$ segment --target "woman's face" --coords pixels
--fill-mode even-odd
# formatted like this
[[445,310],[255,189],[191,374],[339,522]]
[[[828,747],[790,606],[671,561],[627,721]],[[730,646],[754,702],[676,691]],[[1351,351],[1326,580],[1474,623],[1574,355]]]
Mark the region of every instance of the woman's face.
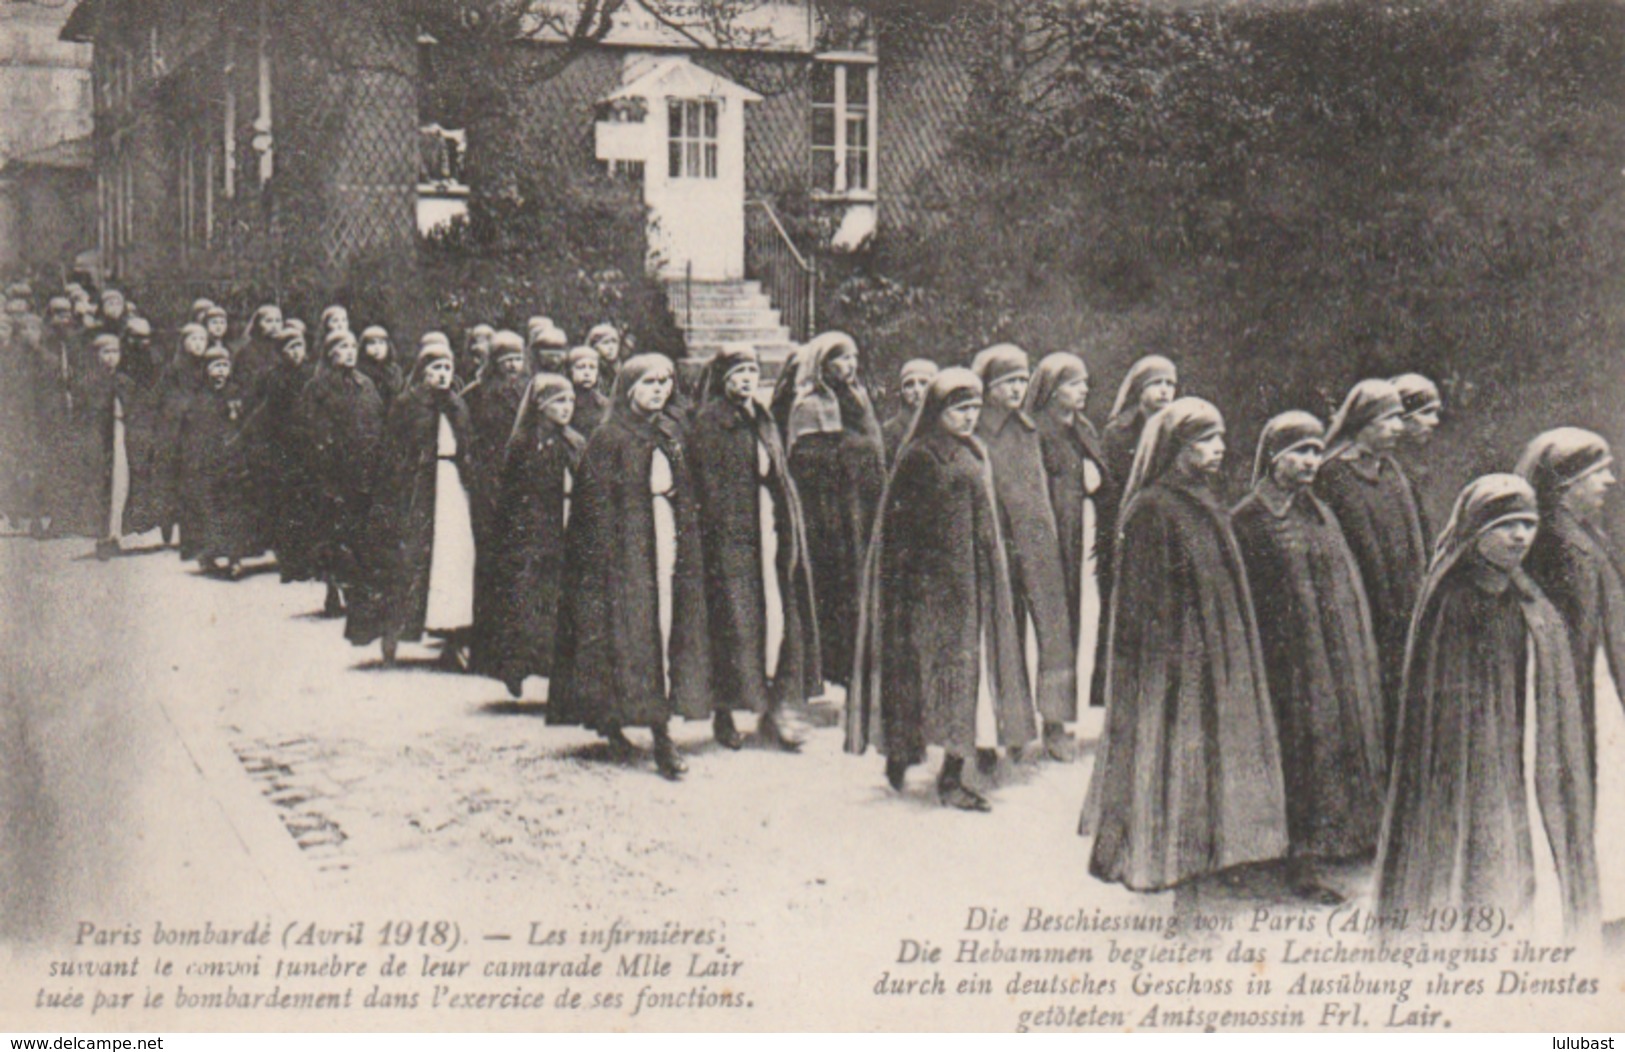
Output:
[[371,361],[382,362],[389,356],[389,346],[387,340],[374,337],[364,341],[363,348],[364,352]]
[[208,338],[206,333],[193,332],[186,335],[183,341],[183,349],[186,354],[195,357],[203,356],[208,347]]
[[498,366],[503,375],[510,377],[524,376],[526,363],[524,355],[510,354],[499,361]]
[[1402,418],[1404,426],[1404,437],[1413,445],[1424,446],[1428,443],[1441,421],[1440,407],[1435,405],[1426,407]]
[[350,369],[356,365],[358,350],[356,343],[352,340],[347,339],[341,341],[333,346],[330,352],[330,359],[333,365],[342,369]]
[[294,366],[302,365],[307,358],[307,348],[304,342],[300,340],[290,340],[281,349],[282,358]]
[[930,382],[930,378],[922,375],[911,375],[902,381],[900,388],[900,398],[903,405],[911,409],[915,409],[920,405],[926,390]]
[[542,412],[546,418],[561,427],[568,425],[573,417],[575,406],[575,397],[573,390],[556,394],[552,400],[543,407]]
[[951,434],[963,438],[970,437],[974,432],[984,403],[979,399],[972,399],[967,401],[958,403],[943,410],[940,419],[941,427]]
[[259,330],[262,337],[273,338],[283,327],[283,316],[279,308],[268,307],[262,310],[259,317]]
[[621,341],[618,335],[607,335],[602,337],[593,345],[605,362],[613,363],[617,361],[620,355],[621,347]]
[[1399,413],[1393,413],[1377,419],[1366,425],[1358,432],[1357,441],[1368,449],[1375,453],[1389,453],[1395,448],[1400,437],[1405,432],[1405,424]]
[[346,310],[341,308],[333,310],[328,316],[327,327],[328,333],[349,330],[349,317]]
[[672,393],[673,383],[672,374],[665,372],[654,372],[640,378],[631,388],[629,396],[634,407],[642,413],[651,415],[660,411],[664,408]]
[[1225,439],[1223,431],[1217,431],[1212,434],[1195,440],[1185,447],[1180,454],[1180,458],[1189,473],[1215,475],[1221,470],[1226,449]]
[[570,372],[572,384],[578,388],[585,389],[596,389],[599,379],[599,364],[597,360],[590,358],[581,358],[571,363]]
[[747,362],[735,367],[728,375],[724,383],[725,395],[737,404],[743,404],[755,395],[760,376],[759,366],[753,362]]
[[117,294],[110,294],[102,298],[102,314],[106,319],[115,321],[123,317],[126,305],[122,296]]
[[218,389],[225,385],[230,375],[231,365],[229,359],[219,358],[209,362],[206,368],[207,376],[212,386]]
[[827,372],[830,377],[843,383],[850,383],[854,381],[858,372],[858,356],[856,350],[850,347],[846,347],[830,357],[827,363]]
[[427,364],[424,368],[424,380],[427,386],[436,390],[449,390],[452,384],[454,376],[454,364],[451,360],[444,358],[439,358]]
[[1313,446],[1306,446],[1283,453],[1275,459],[1272,469],[1274,480],[1287,489],[1295,491],[1312,485],[1322,464],[1323,451]]
[[1160,378],[1151,381],[1142,389],[1140,397],[1140,407],[1147,417],[1164,408],[1174,400],[1177,394],[1177,385],[1174,380]]
[[1531,520],[1513,519],[1498,524],[1482,532],[1477,539],[1477,549],[1484,559],[1501,570],[1510,571],[1519,566],[1528,552],[1537,531],[1537,525]]
[[1054,398],[1064,411],[1074,413],[1082,413],[1086,407],[1090,391],[1090,385],[1087,377],[1082,377],[1063,384],[1057,387]]
[[1018,410],[1023,403],[1030,381],[1030,376],[1018,374],[1006,377],[993,384],[989,390],[990,397],[997,405],[1008,410]]
[[205,327],[210,337],[216,340],[224,339],[228,326],[228,321],[226,317],[214,313],[206,319]]
[[1563,496],[1564,504],[1586,521],[1594,521],[1600,517],[1608,494],[1617,482],[1616,477],[1610,467],[1602,467],[1583,476],[1568,487]]
[[115,346],[105,346],[98,349],[97,356],[100,363],[109,371],[117,370],[121,356],[120,347]]

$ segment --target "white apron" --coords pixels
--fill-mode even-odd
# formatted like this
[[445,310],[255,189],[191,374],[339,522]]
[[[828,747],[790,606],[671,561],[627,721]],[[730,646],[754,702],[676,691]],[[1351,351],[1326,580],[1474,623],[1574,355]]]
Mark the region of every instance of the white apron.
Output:
[[1102,478],[1099,468],[1092,460],[1086,460],[1083,465],[1085,494],[1082,511],[1082,540],[1079,589],[1080,603],[1076,661],[1077,692],[1080,717],[1084,715],[1091,705],[1091,686],[1095,668],[1096,650],[1101,618],[1101,603],[1097,575],[1098,571],[1096,558],[1097,510],[1094,495],[1101,486]]
[[458,452],[455,434],[447,417],[442,414],[439,418],[437,445],[436,490],[426,624],[427,628],[447,630],[463,628],[472,624],[475,547],[469,502],[454,458]]
[[1597,827],[1596,848],[1602,919],[1606,922],[1625,918],[1625,837],[1603,826],[1617,822],[1625,812],[1625,709],[1605,655],[1599,651],[1596,660],[1595,686],[1597,771],[1596,802]]
[[673,618],[673,583],[676,553],[676,526],[672,498],[675,484],[670,461],[662,450],[656,447],[653,454],[650,473],[650,491],[652,496],[658,614],[662,653],[662,666],[668,691],[670,681],[670,643]]
[[116,396],[113,402],[113,432],[111,493],[106,538],[116,542],[122,538],[122,528],[129,495],[130,475],[126,441],[126,429],[123,404]]
[[1523,733],[1523,778],[1525,785],[1529,826],[1531,835],[1535,891],[1527,920],[1534,937],[1548,933],[1560,935],[1564,929],[1562,894],[1553,850],[1549,840],[1536,794],[1537,749],[1536,670],[1533,640],[1528,644]]
[[761,566],[765,613],[765,673],[770,682],[776,675],[783,643],[786,618],[777,570],[778,542],[776,523],[776,510],[772,492],[767,483],[771,476],[772,463],[767,447],[758,439],[757,444],[758,462]]

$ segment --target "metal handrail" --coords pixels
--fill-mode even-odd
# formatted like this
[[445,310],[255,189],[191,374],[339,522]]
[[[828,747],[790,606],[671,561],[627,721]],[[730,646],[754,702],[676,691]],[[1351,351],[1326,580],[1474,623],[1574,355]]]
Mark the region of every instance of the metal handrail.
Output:
[[769,202],[756,199],[746,201],[747,213],[753,208],[766,218],[771,227],[771,234],[763,227],[759,236],[753,232],[747,214],[746,275],[762,281],[774,306],[780,310],[794,340],[803,341],[811,337],[815,321],[817,290],[817,268],[795,244]]

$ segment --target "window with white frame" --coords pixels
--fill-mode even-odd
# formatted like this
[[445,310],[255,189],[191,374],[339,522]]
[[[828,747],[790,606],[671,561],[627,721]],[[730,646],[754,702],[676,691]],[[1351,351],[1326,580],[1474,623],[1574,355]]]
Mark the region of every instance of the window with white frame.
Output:
[[673,99],[668,101],[668,178],[718,179],[718,134],[719,102],[707,99]]
[[856,62],[822,59],[813,63],[811,89],[813,185],[815,190],[835,194],[868,194],[875,189],[876,67],[872,62]]

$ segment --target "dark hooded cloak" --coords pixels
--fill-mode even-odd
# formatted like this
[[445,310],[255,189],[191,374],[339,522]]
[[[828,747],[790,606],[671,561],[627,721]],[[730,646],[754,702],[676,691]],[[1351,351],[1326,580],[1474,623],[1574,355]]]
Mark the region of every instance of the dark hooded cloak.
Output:
[[[1597,934],[1598,892],[1594,835],[1595,799],[1587,768],[1588,747],[1571,649],[1561,616],[1525,572],[1499,570],[1480,555],[1475,544],[1482,532],[1507,517],[1534,517],[1534,492],[1517,476],[1490,475],[1476,480],[1463,491],[1437,549],[1411,630],[1386,813],[1376,867],[1376,907],[1386,916],[1398,911],[1489,908],[1515,928],[1528,912],[1537,890],[1536,867],[1555,866],[1568,936],[1578,939]],[[1526,733],[1534,733],[1534,771],[1525,769]],[[1537,832],[1543,832],[1552,854],[1537,856]],[[1531,777],[1537,806],[1529,807]]]
[[307,580],[316,576],[317,484],[312,462],[313,452],[307,445],[299,414],[301,396],[315,375],[316,367],[308,358],[296,365],[279,353],[271,368],[261,374],[253,424],[252,467],[258,484],[267,543],[276,554],[280,577],[283,582]]
[[1207,483],[1179,476],[1172,468],[1180,449],[1223,424],[1216,409],[1199,399],[1181,398],[1153,417],[1135,459],[1118,528],[1116,578],[1109,611],[1106,728],[1097,758],[1080,832],[1095,836],[1089,871],[1098,878],[1143,891],[1164,889],[1233,866],[1281,858],[1289,851],[1279,745],[1245,571],[1224,509]]
[[313,571],[319,576],[347,583],[357,576],[355,549],[366,527],[372,499],[373,471],[383,430],[385,408],[372,381],[354,368],[339,368],[329,364],[320,365],[300,396],[298,414],[314,486]]

